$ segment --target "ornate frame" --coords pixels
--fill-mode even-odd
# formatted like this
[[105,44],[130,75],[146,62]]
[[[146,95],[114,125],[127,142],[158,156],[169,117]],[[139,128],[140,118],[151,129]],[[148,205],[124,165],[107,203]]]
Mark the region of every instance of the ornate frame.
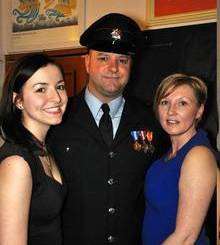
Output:
[[[36,29],[21,31],[19,30],[13,31],[13,26],[15,22],[13,13],[15,4],[20,4],[19,0],[11,0],[9,9],[11,18],[8,24],[9,28],[8,29],[8,42],[7,49],[8,53],[15,53],[32,51],[53,50],[53,49],[79,47],[79,39],[80,33],[84,30],[85,20],[85,3],[84,5],[85,0],[76,0],[76,6],[74,17],[78,24],[66,24],[66,26],[51,28],[48,24],[49,28]],[[38,9],[39,5],[47,3],[45,1],[39,1]],[[40,11],[38,18],[43,18],[44,16]],[[58,1],[49,1],[54,3]],[[39,7],[42,9],[42,6]]]
[[[185,8],[180,5],[180,0],[171,1],[169,0],[146,0],[146,7],[147,11],[146,16],[146,22],[147,28],[154,28],[158,26],[167,26],[187,25],[197,23],[215,22],[217,20],[217,16],[216,5],[215,0],[209,0],[211,1],[206,0],[200,0],[200,6],[199,10],[194,7],[196,0],[185,0],[184,3],[186,3],[187,8],[183,9]],[[155,8],[160,5],[166,7],[166,11],[159,9]],[[207,6],[207,1],[208,1],[209,6]],[[181,12],[181,7],[183,10]]]

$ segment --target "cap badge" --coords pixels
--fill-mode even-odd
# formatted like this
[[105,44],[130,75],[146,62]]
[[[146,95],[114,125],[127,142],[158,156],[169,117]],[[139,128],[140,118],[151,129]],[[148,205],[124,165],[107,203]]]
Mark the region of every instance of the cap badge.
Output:
[[120,29],[116,28],[117,29],[113,29],[113,32],[112,30],[111,35],[112,39],[114,39],[112,44],[114,44],[114,42],[121,39],[122,33]]

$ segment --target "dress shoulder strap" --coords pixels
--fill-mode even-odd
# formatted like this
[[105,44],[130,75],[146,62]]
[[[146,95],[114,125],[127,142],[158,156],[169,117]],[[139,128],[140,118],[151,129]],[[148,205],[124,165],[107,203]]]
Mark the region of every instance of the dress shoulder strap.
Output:
[[40,184],[42,175],[42,170],[40,166],[39,158],[30,152],[29,151],[29,150],[17,144],[14,144],[10,142],[4,142],[2,146],[0,148],[0,164],[6,158],[15,155],[21,156],[28,164],[30,168],[32,177],[33,185],[33,189],[34,191],[39,184]]

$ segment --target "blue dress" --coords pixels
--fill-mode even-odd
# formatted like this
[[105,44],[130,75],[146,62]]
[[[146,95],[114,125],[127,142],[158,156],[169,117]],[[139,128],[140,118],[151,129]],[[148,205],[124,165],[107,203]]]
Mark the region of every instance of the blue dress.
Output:
[[[164,157],[154,162],[148,171],[146,175],[145,182],[145,192],[146,206],[144,219],[143,224],[143,228],[142,237],[144,245],[158,245],[162,243],[175,229],[179,195],[178,186],[180,175],[181,168],[184,158],[191,148],[195,146],[202,145],[206,146],[210,148],[210,144],[206,134],[201,128],[178,152],[176,156],[172,159],[168,160]],[[196,245],[202,245],[206,244],[205,232],[203,228],[197,240]]]

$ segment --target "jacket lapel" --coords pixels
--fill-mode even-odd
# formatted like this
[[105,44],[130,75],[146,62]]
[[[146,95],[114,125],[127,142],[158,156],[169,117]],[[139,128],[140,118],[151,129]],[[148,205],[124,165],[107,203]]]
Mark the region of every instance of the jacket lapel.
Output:
[[[74,102],[73,101],[72,110],[74,111],[73,116],[74,123],[76,123],[86,132],[94,139],[102,144],[107,146],[104,141],[97,125],[88,106],[85,101],[84,96],[84,91],[79,94]],[[139,122],[139,118],[136,114],[136,110],[133,105],[129,100],[126,100],[125,103],[121,118],[118,129],[115,136],[112,147],[114,147],[120,143],[124,138],[128,137],[128,136],[133,129],[137,126]]]
[[124,108],[122,114],[118,129],[116,133],[115,139],[114,139],[113,143],[113,147],[114,147],[118,144],[125,138],[126,138],[139,122],[139,120],[135,112],[135,107],[134,109],[130,102],[126,100]]
[[98,127],[88,106],[84,98],[84,90],[77,98],[75,103],[77,104],[73,106],[76,108],[75,109],[74,122],[78,124],[86,132],[92,137],[96,140],[102,143],[104,142]]

